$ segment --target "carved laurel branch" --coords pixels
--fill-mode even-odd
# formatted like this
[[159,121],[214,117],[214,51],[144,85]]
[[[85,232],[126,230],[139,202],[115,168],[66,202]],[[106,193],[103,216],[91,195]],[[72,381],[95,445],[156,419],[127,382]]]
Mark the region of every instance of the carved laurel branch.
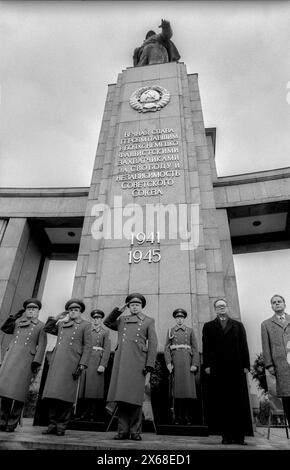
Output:
[[[167,105],[170,99],[170,93],[164,88],[160,86],[145,86],[147,87],[142,87],[134,92],[133,93],[129,101],[131,107],[139,112],[157,111]],[[145,104],[140,103],[140,98],[142,94],[146,91],[151,90],[149,89],[157,91],[160,95],[161,96],[160,100],[155,103],[154,102],[154,107],[149,107],[147,108]]]

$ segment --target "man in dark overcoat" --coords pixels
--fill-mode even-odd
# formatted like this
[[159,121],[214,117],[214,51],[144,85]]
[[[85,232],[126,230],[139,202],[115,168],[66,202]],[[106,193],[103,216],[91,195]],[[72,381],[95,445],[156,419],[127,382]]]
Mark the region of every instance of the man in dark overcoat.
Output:
[[64,435],[72,414],[74,401],[76,403],[80,382],[80,376],[82,372],[88,365],[92,349],[91,323],[82,318],[82,314],[85,309],[84,303],[78,299],[70,299],[65,306],[65,312],[60,313],[55,317],[49,317],[44,328],[46,332],[57,336],[57,341],[52,356],[42,397],[46,399],[50,399],[49,408],[49,426],[42,434],[55,434],[60,436]]
[[288,422],[289,427],[290,425],[290,315],[285,312],[286,305],[285,300],[281,295],[274,295],[271,299],[271,305],[274,315],[262,322],[261,326],[262,346],[262,350],[264,359],[265,367],[272,375],[276,377],[276,386],[277,396],[282,398],[283,406]]
[[168,330],[166,341],[164,354],[165,360],[169,373],[173,375],[173,388],[172,392],[174,399],[174,404],[175,424],[190,424],[190,410],[191,400],[196,398],[196,391],[195,374],[198,370],[199,366],[199,355],[197,343],[193,329],[183,324],[188,312],[181,308],[174,309],[173,316],[176,321],[176,326]]
[[214,409],[222,434],[222,444],[229,444],[234,443],[242,445],[246,445],[244,438],[244,421],[243,416],[247,407],[247,401],[248,399],[246,378],[245,374],[249,372],[250,366],[249,354],[245,329],[242,323],[229,317],[229,311],[226,300],[219,299],[214,302],[214,307],[217,318],[204,324],[202,336],[203,344],[203,361],[206,374],[208,374],[210,380],[212,409],[212,418]]
[[91,332],[92,332],[92,353],[88,364],[88,368],[81,374],[80,397],[86,400],[86,405],[87,405],[82,417],[87,417],[92,420],[96,419],[97,405],[100,401],[104,399],[104,373],[107,366],[111,350],[111,342],[109,338],[109,331],[102,326],[102,321],[105,315],[103,311],[99,309],[93,309],[90,315],[93,320]]
[[[107,317],[104,321],[104,325],[113,330],[118,331],[118,341],[115,354],[111,379],[107,399],[108,402],[117,402],[118,406],[118,433],[114,439],[127,439],[131,436],[132,440],[141,440],[142,410],[142,406],[144,398],[145,382],[149,381],[149,375],[154,369],[157,352],[157,337],[155,329],[155,320],[145,315],[142,311],[146,304],[145,297],[138,293],[134,293],[127,296],[125,305],[121,309],[115,308]],[[128,305],[130,311],[130,315],[119,317],[125,310]]]
[[13,335],[0,369],[0,391],[1,401],[0,424],[0,430],[10,432],[14,431],[20,419],[24,404],[27,397],[31,380],[41,366],[47,342],[47,336],[44,330],[44,323],[38,320],[39,312],[41,308],[41,303],[38,299],[32,298],[24,301],[22,309],[14,315],[10,315],[1,328],[4,333]]

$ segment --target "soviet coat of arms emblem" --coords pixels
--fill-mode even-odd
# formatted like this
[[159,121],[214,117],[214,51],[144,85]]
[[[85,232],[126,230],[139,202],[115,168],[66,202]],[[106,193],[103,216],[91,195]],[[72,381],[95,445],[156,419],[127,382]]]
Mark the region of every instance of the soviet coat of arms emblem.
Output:
[[170,99],[170,93],[164,88],[160,86],[146,86],[134,91],[130,98],[130,103],[131,107],[139,112],[157,111],[167,105]]

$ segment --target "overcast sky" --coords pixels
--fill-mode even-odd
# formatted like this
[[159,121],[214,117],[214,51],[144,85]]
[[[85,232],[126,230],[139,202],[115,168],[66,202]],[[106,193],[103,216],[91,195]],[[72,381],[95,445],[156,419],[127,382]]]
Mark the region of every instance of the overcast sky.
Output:
[[0,65],[2,98],[1,107],[1,140],[0,185],[16,187],[89,186],[107,90],[107,84],[116,82],[118,73],[132,65],[132,54],[135,47],[141,44],[149,28],[157,30],[162,17],[172,22],[173,38],[189,73],[198,73],[205,123],[207,127],[217,127],[216,162],[219,176],[289,166],[290,148],[290,106],[287,102],[287,84],[290,80],[290,1],[243,2],[121,1],[1,2],[0,6],[1,27],[0,31],[1,57]]

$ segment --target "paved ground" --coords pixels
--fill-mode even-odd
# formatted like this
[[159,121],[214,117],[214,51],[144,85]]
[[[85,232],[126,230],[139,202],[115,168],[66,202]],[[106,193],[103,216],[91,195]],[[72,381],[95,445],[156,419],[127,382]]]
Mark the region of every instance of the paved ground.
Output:
[[68,430],[65,436],[61,437],[52,435],[46,436],[41,433],[44,427],[32,426],[32,419],[23,419],[23,426],[13,433],[0,432],[0,450],[97,450],[101,451],[144,450],[168,450],[172,451],[205,450],[251,450],[290,450],[290,441],[286,437],[286,433],[284,429],[271,429],[270,441],[267,438],[267,428],[257,428],[254,437],[247,437],[247,446],[231,445],[227,446],[219,444],[221,440],[220,436],[198,437],[157,435],[144,432],[142,441],[138,442],[134,441],[115,441],[112,439],[116,432],[110,432],[106,433]]

